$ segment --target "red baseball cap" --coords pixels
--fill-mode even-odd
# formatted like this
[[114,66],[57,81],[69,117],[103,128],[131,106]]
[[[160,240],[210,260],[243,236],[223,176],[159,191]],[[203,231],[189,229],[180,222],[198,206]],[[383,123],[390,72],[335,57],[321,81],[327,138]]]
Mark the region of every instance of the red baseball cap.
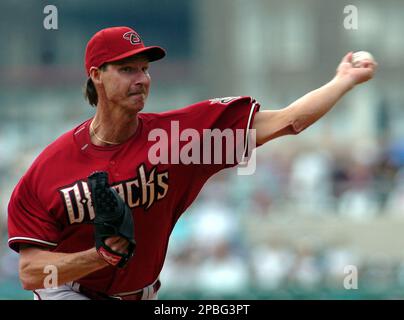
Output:
[[88,75],[89,75],[91,67],[100,67],[103,63],[116,61],[138,54],[142,53],[146,55],[150,62],[161,59],[167,54],[163,48],[156,46],[145,46],[138,33],[134,30],[128,27],[110,27],[99,31],[90,39],[87,45],[85,53],[85,67]]

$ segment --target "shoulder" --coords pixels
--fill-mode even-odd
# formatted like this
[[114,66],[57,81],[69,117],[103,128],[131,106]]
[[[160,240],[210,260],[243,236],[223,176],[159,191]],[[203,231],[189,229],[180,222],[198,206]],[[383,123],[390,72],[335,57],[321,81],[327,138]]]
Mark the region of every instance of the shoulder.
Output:
[[82,127],[84,122],[76,127],[64,133],[51,143],[45,147],[33,161],[25,176],[35,175],[35,173],[44,169],[49,170],[51,166],[60,166],[64,163],[69,155],[70,158],[77,148],[75,146],[74,138],[74,134]]
[[191,114],[196,114],[205,112],[212,108],[212,112],[215,108],[213,107],[222,107],[245,104],[246,105],[250,105],[255,103],[255,101],[252,97],[246,96],[235,96],[233,97],[227,97],[215,98],[204,100],[185,106],[176,109],[165,111],[158,113],[141,113],[140,115],[143,121],[147,122],[155,120],[180,119],[180,118],[189,116]]
[[[233,96],[229,97],[225,97],[213,98],[197,102],[188,106],[183,107],[177,110],[171,111],[172,112],[180,113],[180,114],[189,112],[194,110],[206,108],[216,107],[220,107],[236,105],[241,104],[249,104],[255,101],[252,97],[246,96]],[[169,111],[167,114],[171,112]]]
[[74,135],[80,128],[82,125],[82,124],[64,133],[51,143],[43,149],[43,150],[39,155],[36,161],[45,161],[59,155],[63,156],[64,154],[69,153],[74,146],[75,146],[74,141]]

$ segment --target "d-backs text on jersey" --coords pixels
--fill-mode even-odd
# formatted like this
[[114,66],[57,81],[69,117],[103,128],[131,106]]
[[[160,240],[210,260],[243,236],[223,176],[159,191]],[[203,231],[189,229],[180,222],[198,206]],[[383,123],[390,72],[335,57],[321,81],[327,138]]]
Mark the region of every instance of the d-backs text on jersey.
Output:
[[[146,172],[146,166],[143,164],[137,168],[138,177],[113,184],[112,187],[116,189],[118,193],[130,208],[142,207],[146,210],[150,208],[155,202],[164,198],[168,191],[168,171],[158,172],[154,166],[149,172]],[[68,186],[66,186],[59,190],[62,197],[68,217],[69,224],[81,223],[93,220],[95,217],[93,206],[92,207],[90,192],[86,181],[79,180]]]

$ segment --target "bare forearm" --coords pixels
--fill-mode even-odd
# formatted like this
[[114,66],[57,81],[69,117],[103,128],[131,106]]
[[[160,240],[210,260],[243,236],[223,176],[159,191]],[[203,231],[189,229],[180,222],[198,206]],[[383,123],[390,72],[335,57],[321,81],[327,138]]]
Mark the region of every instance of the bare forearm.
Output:
[[321,87],[308,93],[294,102],[284,110],[286,115],[293,130],[293,133],[298,133],[310,126],[332,109],[333,106],[341,99],[344,94],[352,88],[352,85],[348,82],[338,78],[335,78]]
[[[20,261],[20,276],[24,289],[31,290],[42,288],[51,285],[60,285],[68,282],[77,280],[93,272],[103,268],[108,265],[98,254],[95,248],[84,251],[75,253],[57,253],[36,249],[25,249],[33,251],[25,253],[27,258]],[[35,255],[34,260],[29,256]],[[53,282],[48,280],[53,278]]]
[[259,112],[254,119],[253,128],[256,129],[256,139],[257,143],[262,144],[280,136],[299,133],[314,123],[327,113],[341,98],[346,92],[350,90],[352,86],[350,83],[335,77],[334,79],[321,87],[308,93],[294,102],[284,109],[271,111],[267,110]]

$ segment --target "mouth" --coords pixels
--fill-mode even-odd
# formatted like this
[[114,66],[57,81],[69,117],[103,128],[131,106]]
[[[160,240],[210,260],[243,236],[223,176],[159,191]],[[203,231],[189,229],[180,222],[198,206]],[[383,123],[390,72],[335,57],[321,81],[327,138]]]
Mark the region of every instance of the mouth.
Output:
[[129,98],[131,96],[141,95],[145,95],[145,93],[143,92],[133,92],[128,94]]

